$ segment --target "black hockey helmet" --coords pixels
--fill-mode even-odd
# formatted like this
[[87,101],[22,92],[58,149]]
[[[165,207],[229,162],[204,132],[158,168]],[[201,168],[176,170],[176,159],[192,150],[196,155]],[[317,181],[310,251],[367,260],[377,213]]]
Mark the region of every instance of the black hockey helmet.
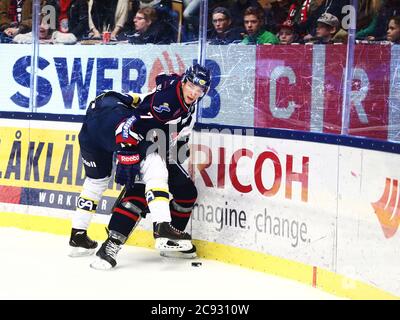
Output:
[[204,93],[205,95],[208,91],[211,83],[211,71],[204,67],[199,64],[194,64],[186,69],[182,79],[183,82],[189,81],[196,85],[197,85],[203,88]]

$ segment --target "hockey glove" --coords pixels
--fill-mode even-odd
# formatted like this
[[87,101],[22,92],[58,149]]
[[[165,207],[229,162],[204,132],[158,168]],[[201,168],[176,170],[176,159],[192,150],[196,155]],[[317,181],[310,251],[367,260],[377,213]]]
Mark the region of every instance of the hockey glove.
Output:
[[115,182],[121,185],[126,185],[128,188],[134,184],[136,176],[140,173],[140,156],[137,151],[129,150],[121,150],[117,152],[117,163],[115,175]]
[[189,142],[189,136],[182,139],[177,141],[178,159],[178,162],[181,164],[185,162],[190,156],[190,150],[188,140]]
[[128,92],[128,95],[132,97],[131,107],[135,108],[140,104],[141,100],[140,95],[138,93]]

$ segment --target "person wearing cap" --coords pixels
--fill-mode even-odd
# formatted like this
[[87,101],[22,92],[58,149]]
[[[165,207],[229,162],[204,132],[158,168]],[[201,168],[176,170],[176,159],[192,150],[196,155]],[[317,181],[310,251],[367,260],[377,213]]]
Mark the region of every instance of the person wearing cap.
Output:
[[223,7],[216,7],[212,13],[212,18],[213,30],[209,33],[208,39],[210,44],[219,45],[223,45],[235,42],[236,41],[241,41],[242,39],[239,28],[232,28],[232,22],[231,15],[229,10]]
[[280,42],[280,44],[291,44],[297,41],[298,40],[298,36],[295,30],[295,27],[293,21],[289,20],[285,20],[281,25],[278,33],[278,37]]
[[340,23],[337,17],[329,13],[324,13],[317,19],[316,37],[310,39],[309,43],[322,44],[327,44],[335,42],[333,39],[335,35],[339,30],[340,26]]
[[245,10],[244,15],[244,24],[247,35],[244,38],[241,43],[246,45],[255,44],[279,44],[279,40],[274,34],[270,32],[265,30],[264,23],[264,14],[263,10],[258,7],[250,7]]

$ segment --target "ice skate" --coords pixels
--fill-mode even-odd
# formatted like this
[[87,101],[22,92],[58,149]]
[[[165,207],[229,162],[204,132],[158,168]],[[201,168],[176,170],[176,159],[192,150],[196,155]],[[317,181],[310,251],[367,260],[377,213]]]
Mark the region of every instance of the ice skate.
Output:
[[125,236],[118,232],[110,230],[108,239],[104,242],[96,254],[97,257],[96,260],[91,263],[90,266],[91,267],[98,270],[109,270],[113,268],[117,265],[116,258],[119,251],[126,240]]
[[[153,234],[155,239],[156,239],[155,244],[155,248],[161,251],[186,251],[192,249],[193,246],[191,242],[191,236],[187,233],[179,230],[175,228],[168,222],[160,222],[155,225],[155,229]],[[170,243],[169,240],[173,240]]]
[[90,239],[87,235],[87,231],[85,230],[76,229],[72,229],[69,244],[71,248],[71,250],[69,254],[70,257],[75,257],[88,256],[93,254],[98,245],[96,241]]
[[[192,247],[192,248],[188,250],[182,251],[167,251],[161,250],[160,252],[160,256],[170,258],[189,259],[193,259],[197,257],[196,248],[193,244]],[[168,242],[167,240],[167,244],[171,246],[172,246],[176,244],[171,240],[169,240]]]

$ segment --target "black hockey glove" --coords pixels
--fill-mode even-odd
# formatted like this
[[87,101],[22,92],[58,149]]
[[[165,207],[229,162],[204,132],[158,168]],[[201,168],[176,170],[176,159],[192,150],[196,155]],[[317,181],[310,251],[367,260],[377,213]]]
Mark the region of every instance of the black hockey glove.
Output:
[[134,185],[135,180],[136,176],[140,173],[140,156],[137,151],[129,150],[121,150],[116,152],[117,158],[117,163],[115,175],[115,182],[121,185],[126,185],[129,189],[129,187]]
[[189,137],[186,137],[181,140],[178,140],[177,142],[178,158],[178,162],[181,164],[187,160],[190,156],[190,150],[188,140],[189,142]]

